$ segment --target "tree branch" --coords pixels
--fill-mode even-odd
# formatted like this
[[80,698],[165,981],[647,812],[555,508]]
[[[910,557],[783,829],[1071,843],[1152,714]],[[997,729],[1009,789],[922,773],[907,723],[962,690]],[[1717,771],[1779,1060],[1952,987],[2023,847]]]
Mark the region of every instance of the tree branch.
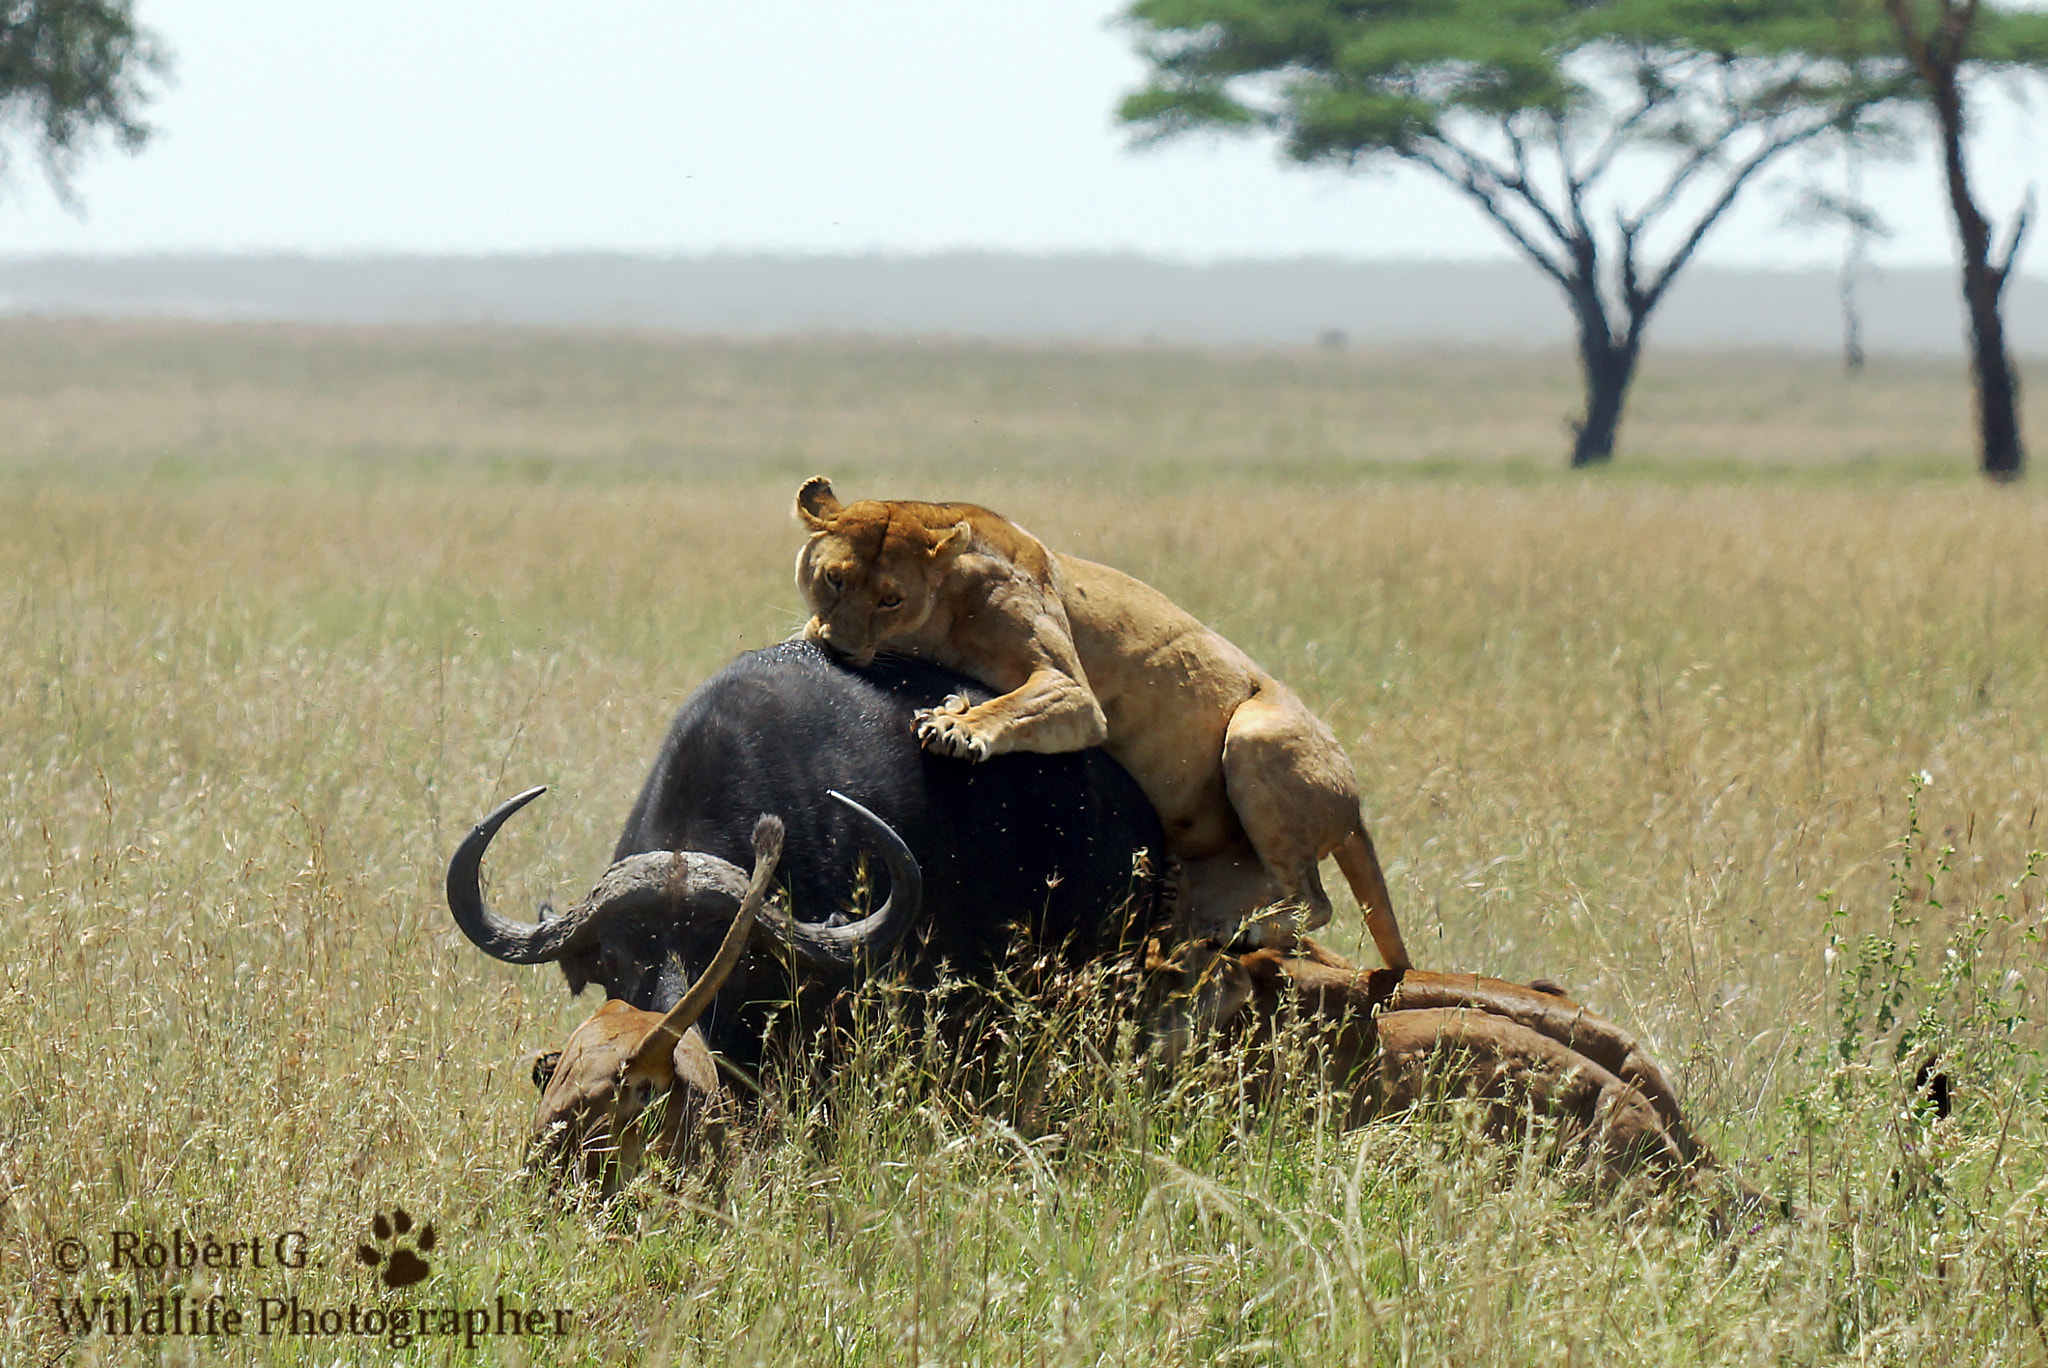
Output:
[[1631,231],[1639,231],[1648,221],[1664,212],[1699,171],[1711,162],[1744,125],[1736,124],[1725,129],[1699,148],[1678,167],[1661,191],[1635,214],[1625,218]]
[[1932,82],[1933,63],[1927,40],[1904,0],[1884,0],[1885,11],[1892,22],[1908,60],[1923,78]]
[[1515,174],[1508,174],[1471,150],[1440,135],[1436,141],[1470,167],[1479,168],[1502,188],[1511,192],[1534,213],[1557,243],[1565,245],[1573,241],[1573,234],[1544,200],[1529,179],[1526,148],[1504,117],[1500,122],[1503,132],[1516,156],[1517,168]]
[[2016,214],[2001,252],[1991,266],[1998,286],[2001,292],[2012,269],[2029,223],[2035,203],[2035,188],[2030,185]]
[[1724,185],[1721,193],[1696,222],[1684,242],[1667,260],[1643,295],[1645,310],[1653,308],[1678,272],[1689,260],[1712,225],[1733,202],[1742,187],[1758,170],[1784,152],[1827,131],[1833,121],[1824,119],[1773,139],[1740,164]]
[[1511,119],[1504,118],[1499,122],[1512,155],[1516,171],[1515,182],[1526,194],[1530,184],[1530,165],[1527,148],[1520,134],[1515,128]]
[[1977,18],[1979,0],[1967,0],[1959,7],[1951,0],[1941,0],[1941,19],[1940,30],[1944,41],[1940,64],[1953,69],[1965,60],[1964,53],[1970,32]]
[[1600,178],[1627,144],[1629,136],[1660,105],[1657,101],[1647,98],[1625,118],[1618,121],[1589,159],[1586,169],[1580,175],[1581,185],[1590,185]]
[[1638,227],[1630,225],[1623,216],[1617,214],[1617,225],[1620,235],[1620,245],[1618,265],[1623,303],[1628,315],[1627,342],[1632,346],[1639,340],[1641,331],[1656,301],[1646,298],[1641,290],[1636,258]]
[[1453,155],[1462,165],[1448,164],[1428,149],[1420,147],[1401,153],[1403,157],[1431,170],[1477,203],[1531,263],[1565,289],[1571,289],[1572,271],[1544,251],[1499,201],[1499,189],[1506,189],[1505,184],[1491,172],[1484,160],[1462,148],[1439,140],[1435,146]]
[[[1706,139],[1677,167],[1660,192],[1641,208],[1630,220],[1631,230],[1637,231],[1668,208],[1699,173],[1716,159],[1736,136],[1761,121],[1738,113],[1710,137]],[[1724,92],[1721,104],[1734,103]],[[1718,73],[1725,79],[1727,75],[1725,67]]]
[[1551,113],[1549,123],[1554,154],[1557,159],[1566,194],[1571,223],[1577,235],[1587,240],[1591,239],[1592,231],[1584,213],[1583,189],[1587,183],[1572,167],[1563,119]]

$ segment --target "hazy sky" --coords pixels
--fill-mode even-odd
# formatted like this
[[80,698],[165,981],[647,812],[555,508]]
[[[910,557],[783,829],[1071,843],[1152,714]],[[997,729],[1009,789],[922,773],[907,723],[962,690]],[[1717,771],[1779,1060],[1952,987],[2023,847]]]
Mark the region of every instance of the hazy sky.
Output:
[[[1351,174],[1281,165],[1268,141],[1232,140],[1132,151],[1110,114],[1141,68],[1103,0],[874,0],[858,7],[805,0],[609,0],[586,7],[499,0],[489,6],[438,0],[137,0],[136,11],[176,52],[176,85],[152,107],[159,138],[137,158],[101,151],[76,178],[87,217],[70,217],[21,158],[0,213],[0,252],[305,251],[512,252],[583,248],[678,254],[726,250],[913,253],[964,248],[1035,252],[1135,250],[1165,256],[1506,257],[1508,247],[1467,203],[1410,172]],[[1900,232],[1878,258],[1899,265],[1946,262],[1952,249],[1932,165],[1925,161],[1869,173],[1866,183]],[[1734,266],[1833,262],[1837,240],[1780,228],[1786,197],[1766,192],[1716,232],[1705,258]],[[1977,150],[1988,206],[2007,217],[2030,179],[2048,178],[2048,107],[2029,124],[2005,106]],[[2028,265],[2048,274],[2038,242]]]

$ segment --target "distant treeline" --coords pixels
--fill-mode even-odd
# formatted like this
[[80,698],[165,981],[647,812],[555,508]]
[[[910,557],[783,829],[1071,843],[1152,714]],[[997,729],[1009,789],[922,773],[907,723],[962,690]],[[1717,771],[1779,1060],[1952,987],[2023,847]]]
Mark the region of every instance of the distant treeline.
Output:
[[[1518,263],[1374,262],[1304,259],[1182,264],[1129,255],[1028,256],[958,253],[915,257],[638,256],[595,254],[439,257],[160,256],[0,258],[0,312],[15,314],[262,319],[349,323],[461,323],[640,328],[706,334],[765,335],[822,332],[1267,344],[1435,342],[1543,345],[1569,342],[1571,324],[1553,286]],[[1657,346],[1776,346],[1828,351],[1841,345],[1839,281],[1831,271],[1740,272],[1700,268],[1682,277],[1651,328]],[[1873,271],[1859,287],[1866,346],[1874,353],[1960,354],[1964,324],[1952,270]],[[2016,350],[2048,354],[2048,280],[2018,278],[2006,312]]]

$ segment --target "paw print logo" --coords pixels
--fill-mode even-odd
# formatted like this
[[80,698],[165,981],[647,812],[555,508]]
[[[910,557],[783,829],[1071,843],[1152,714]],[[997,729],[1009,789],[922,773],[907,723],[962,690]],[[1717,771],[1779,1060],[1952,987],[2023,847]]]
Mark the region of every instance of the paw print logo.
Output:
[[422,1281],[430,1271],[430,1263],[421,1256],[434,1250],[437,1237],[431,1220],[422,1226],[414,1237],[414,1220],[403,1208],[394,1206],[388,1218],[382,1211],[374,1213],[371,1225],[376,1244],[358,1244],[357,1259],[364,1266],[380,1270],[377,1277],[386,1287],[394,1289],[407,1287]]

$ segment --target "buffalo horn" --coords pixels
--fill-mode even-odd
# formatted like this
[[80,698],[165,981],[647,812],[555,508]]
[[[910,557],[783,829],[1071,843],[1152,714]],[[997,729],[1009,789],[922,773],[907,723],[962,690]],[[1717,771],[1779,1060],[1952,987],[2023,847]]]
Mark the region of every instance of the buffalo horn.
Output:
[[511,815],[546,791],[543,785],[518,794],[491,813],[468,834],[449,862],[446,891],[450,911],[463,933],[489,956],[513,964],[549,963],[592,942],[608,917],[636,909],[655,910],[674,906],[706,892],[719,892],[737,902],[747,884],[747,876],[728,861],[697,852],[655,851],[628,856],[612,865],[584,899],[559,917],[532,924],[513,922],[492,911],[483,897],[479,877],[482,859],[494,835]]
[[797,968],[821,975],[854,973],[891,951],[920,911],[922,892],[921,871],[913,854],[886,821],[846,795],[828,789],[828,796],[848,808],[868,828],[870,837],[882,852],[891,882],[890,895],[881,908],[858,921],[840,927],[796,921],[773,908],[764,910],[760,935],[770,950],[787,955]]
[[630,1071],[652,1063],[671,1053],[687,1031],[710,1005],[745,951],[783,847],[784,825],[779,817],[764,815],[758,820],[753,835],[755,861],[752,876],[740,907],[711,963],[635,1050],[626,1068]]

